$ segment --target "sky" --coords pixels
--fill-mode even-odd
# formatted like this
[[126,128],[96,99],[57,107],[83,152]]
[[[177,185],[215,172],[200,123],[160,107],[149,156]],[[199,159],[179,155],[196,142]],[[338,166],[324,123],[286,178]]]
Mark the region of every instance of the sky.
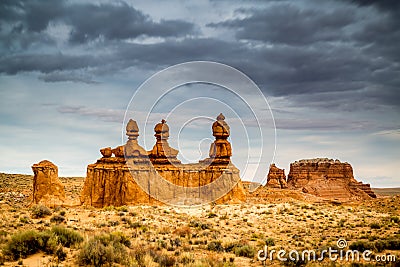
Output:
[[[225,1],[34,1],[3,0],[0,4],[0,149],[3,155],[0,165],[0,172],[32,174],[30,166],[44,159],[54,162],[59,168],[59,176],[85,176],[86,166],[100,157],[99,148],[124,144],[124,123],[131,117],[138,121],[140,132],[139,142],[149,151],[154,143],[152,127],[165,116],[171,129],[170,144],[181,151],[178,158],[184,162],[194,162],[205,157],[212,141],[211,124],[220,111],[225,114],[227,123],[231,126],[232,160],[239,168],[245,179],[263,181],[272,162],[288,173],[290,163],[300,159],[320,157],[337,159],[352,164],[355,178],[376,187],[400,187],[400,0],[374,0]],[[208,75],[227,83],[226,87],[213,84],[184,84],[165,94],[166,90],[186,74],[182,69],[150,86],[139,87],[158,72],[175,65],[194,61],[211,61],[233,67],[253,81],[260,91],[240,82],[222,70],[208,71]],[[254,173],[243,170],[250,165],[262,171]],[[236,94],[232,93],[229,86],[236,86]],[[259,114],[256,124],[252,114]],[[266,155],[257,157],[260,149]]]

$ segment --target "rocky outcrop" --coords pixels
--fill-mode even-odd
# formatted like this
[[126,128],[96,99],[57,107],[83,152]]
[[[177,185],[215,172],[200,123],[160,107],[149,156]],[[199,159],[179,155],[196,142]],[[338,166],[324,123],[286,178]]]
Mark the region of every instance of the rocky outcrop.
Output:
[[271,164],[270,166],[269,173],[268,172],[266,187],[271,188],[275,188],[284,189],[288,188],[286,181],[286,176],[283,169],[278,168],[275,164]]
[[56,165],[49,161],[45,160],[31,166],[34,173],[33,184],[33,190],[32,203],[39,204],[43,204],[47,206],[58,206],[63,204],[65,200],[65,196],[64,187],[62,183],[58,177],[58,169]]
[[[230,145],[227,139],[230,133],[220,129],[221,125],[228,129],[222,114],[217,118],[218,125],[212,128],[216,140],[210,147],[213,152],[209,158],[194,164],[182,164],[177,158],[178,151],[168,145],[169,128],[164,119],[154,127],[156,143],[151,151],[147,152],[137,143],[139,132],[136,122],[131,119],[127,125],[128,142],[118,149],[105,148],[100,150],[103,157],[94,164],[90,164],[87,169],[87,175],[80,199],[82,204],[98,207],[143,204],[158,204],[165,203],[175,205],[196,205],[210,202],[223,203],[239,203],[245,200],[246,194],[240,179],[239,171],[230,161],[231,152]],[[109,155],[110,149],[114,157]]]
[[345,200],[360,199],[372,197],[377,197],[373,193],[369,186],[356,181],[353,175],[353,170],[351,165],[346,162],[343,163],[338,160],[323,158],[317,158],[315,159],[302,160],[291,163],[287,181],[288,187],[292,189],[301,189],[303,192],[312,194],[320,197],[334,199]]

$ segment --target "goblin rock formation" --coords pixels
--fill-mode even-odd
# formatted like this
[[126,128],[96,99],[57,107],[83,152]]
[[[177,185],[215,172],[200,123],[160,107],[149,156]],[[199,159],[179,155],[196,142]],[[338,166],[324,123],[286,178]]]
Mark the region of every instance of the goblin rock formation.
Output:
[[175,149],[170,147],[168,142],[169,134],[169,127],[164,119],[159,123],[155,125],[154,132],[155,130],[156,143],[153,148],[149,153],[149,157],[153,164],[167,164],[171,163],[175,164],[179,164],[180,162],[177,157],[179,151]]
[[352,167],[348,162],[342,163],[338,160],[323,158],[302,160],[291,163],[287,181],[288,187],[292,189],[300,189],[304,192],[313,194],[320,197],[343,200],[347,200],[367,198],[376,196],[370,188],[369,184],[364,184],[355,180]]
[[268,172],[266,187],[273,188],[279,188],[283,189],[288,188],[286,181],[286,177],[284,171],[284,169],[280,169],[273,164],[270,165],[269,174]]
[[32,203],[39,204],[43,204],[47,206],[58,206],[63,204],[65,200],[65,196],[64,187],[58,177],[58,169],[56,165],[49,161],[45,160],[31,166],[34,173],[33,184],[33,196]]
[[230,157],[232,156],[232,152],[231,145],[227,139],[230,135],[230,128],[225,121],[225,117],[221,112],[217,119],[218,120],[214,122],[212,126],[213,136],[217,139],[211,145],[209,153],[210,158],[216,163],[226,164],[230,162]]
[[[215,201],[219,203],[238,203],[245,200],[245,192],[239,176],[239,170],[230,162],[231,146],[228,140],[229,134],[229,127],[220,113],[212,128],[213,134],[216,138],[210,149],[210,157],[196,164],[183,164],[177,159],[178,151],[168,145],[169,128],[164,119],[154,127],[156,143],[151,151],[147,152],[138,143],[139,130],[136,122],[131,119],[127,125],[126,132],[128,139],[126,144],[115,149],[107,148],[101,149],[102,158],[94,164],[90,164],[87,169],[87,175],[81,197],[81,203],[97,207],[102,207],[111,205],[116,206],[135,204],[157,204],[166,203],[180,205],[195,205],[201,203]],[[115,156],[110,156],[110,150]]]

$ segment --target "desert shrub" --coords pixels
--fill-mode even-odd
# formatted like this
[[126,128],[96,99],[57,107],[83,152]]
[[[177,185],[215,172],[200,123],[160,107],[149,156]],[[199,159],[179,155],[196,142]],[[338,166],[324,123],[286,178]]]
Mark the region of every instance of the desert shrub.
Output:
[[173,233],[181,237],[185,237],[185,236],[189,237],[191,233],[191,229],[187,226],[182,226],[184,227],[177,228]]
[[394,222],[395,223],[399,223],[400,222],[400,218],[396,216],[392,216],[391,218],[390,216],[390,221]]
[[53,226],[51,230],[51,232],[55,234],[57,236],[59,243],[66,247],[70,247],[73,245],[81,243],[83,241],[83,237],[76,231],[60,226]]
[[19,218],[21,223],[27,224],[30,223],[29,217],[25,216]]
[[381,227],[379,223],[371,223],[370,226],[371,229],[380,229]]
[[55,215],[50,218],[50,222],[59,224],[60,223],[64,222],[66,220],[64,216],[59,215]]
[[283,265],[286,266],[305,266],[307,265],[307,261],[302,259],[301,257],[298,259],[292,260],[288,259],[288,260],[283,262]]
[[52,212],[47,206],[41,205],[34,205],[31,210],[32,216],[34,218],[43,218],[47,216],[52,214]]
[[217,241],[215,240],[208,243],[207,248],[208,250],[213,251],[221,252],[225,250],[224,249],[222,245],[221,241]]
[[255,250],[252,246],[248,245],[244,245],[242,246],[238,246],[234,248],[234,254],[237,256],[252,258],[253,258],[255,254]]
[[106,206],[102,209],[105,211],[114,211],[115,209],[115,207],[111,205],[112,206]]
[[64,250],[62,246],[59,246],[57,250],[56,249],[55,254],[59,261],[64,261],[66,259],[67,255],[67,254]]
[[197,228],[203,230],[209,229],[211,228],[209,224],[201,222],[201,221],[196,220],[192,220],[191,222],[190,220],[189,226],[192,227]]
[[78,256],[78,260],[79,264],[86,265],[99,266],[108,265],[112,265],[112,263],[116,263],[124,265],[128,264],[128,259],[126,256],[127,252],[126,248],[128,244],[130,245],[129,239],[128,239],[121,233],[114,233],[110,234],[105,234],[96,236],[88,240],[84,245],[80,251]]
[[11,259],[16,260],[22,257],[23,258],[36,253],[39,251],[42,251],[49,254],[53,254],[56,250],[58,246],[57,237],[49,231],[39,232],[32,230],[27,230],[29,231],[20,232],[13,235],[10,240],[6,245],[4,249],[4,254],[10,257]]
[[151,251],[149,252],[154,261],[154,262],[158,263],[160,267],[168,267],[173,266],[176,264],[176,260],[175,257],[168,255],[164,253],[158,252],[153,250],[149,250]]
[[354,250],[356,250],[360,252],[364,252],[366,250],[372,250],[374,247],[372,243],[365,241],[356,241],[349,245],[349,249]]
[[194,255],[189,253],[186,253],[182,255],[179,261],[180,263],[184,265],[188,265],[194,263],[195,261]]
[[400,240],[398,239],[390,239],[386,241],[386,249],[391,250],[400,250]]
[[121,207],[117,207],[116,210],[122,212],[128,212],[129,210],[127,206],[119,206]]
[[210,212],[207,216],[207,218],[211,218],[218,217],[218,215],[216,213],[212,212]]
[[272,238],[268,238],[265,240],[265,244],[268,246],[274,246],[275,244],[274,239]]
[[379,252],[381,252],[387,249],[388,250],[400,250],[400,240],[398,239],[389,239],[385,240],[379,240],[375,241],[374,245],[375,249]]

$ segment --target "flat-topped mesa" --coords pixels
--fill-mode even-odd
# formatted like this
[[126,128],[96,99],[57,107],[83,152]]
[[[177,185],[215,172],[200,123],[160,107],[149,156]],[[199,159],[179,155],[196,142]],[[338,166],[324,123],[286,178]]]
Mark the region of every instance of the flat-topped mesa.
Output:
[[275,188],[284,189],[288,188],[286,180],[286,176],[283,169],[278,168],[274,163],[270,165],[269,172],[267,178],[267,180],[266,187],[271,188]]
[[353,175],[353,167],[348,163],[326,158],[316,158],[296,161],[290,164],[290,170],[287,181],[288,187],[292,189],[300,189],[304,192],[313,194],[321,197],[348,200],[358,198],[376,197],[368,185],[363,184],[356,181]]
[[181,163],[177,158],[179,151],[171,147],[168,142],[169,134],[169,127],[164,119],[160,123],[156,124],[154,129],[155,133],[154,135],[156,138],[156,143],[151,151],[148,152],[148,156],[153,164],[179,164]]
[[64,186],[58,177],[58,169],[56,165],[51,162],[47,160],[44,160],[34,165],[33,164],[32,169],[34,173],[33,182],[33,192],[32,203],[39,204],[43,204],[51,207],[55,206],[59,206],[63,204],[65,200],[65,195]]

